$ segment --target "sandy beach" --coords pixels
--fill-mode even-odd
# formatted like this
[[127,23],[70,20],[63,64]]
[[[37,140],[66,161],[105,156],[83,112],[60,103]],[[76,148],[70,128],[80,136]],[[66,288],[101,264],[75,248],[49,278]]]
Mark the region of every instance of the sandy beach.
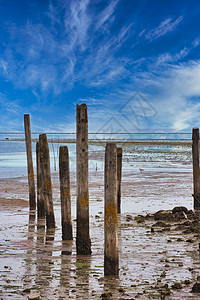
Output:
[[199,275],[199,233],[184,233],[176,230],[177,224],[186,221],[181,219],[178,223],[170,222],[170,227],[166,230],[159,226],[152,232],[152,226],[157,222],[153,219],[142,221],[136,216],[155,212],[162,209],[172,209],[176,206],[186,206],[188,210],[192,209],[193,202],[192,195],[192,174],[191,169],[167,168],[144,170],[134,169],[124,169],[122,181],[122,212],[119,216],[119,278],[104,278],[103,266],[104,252],[104,221],[103,216],[104,198],[103,171],[90,171],[90,232],[92,244],[92,256],[77,256],[75,244],[76,219],[75,203],[76,199],[75,182],[75,173],[71,172],[72,217],[74,238],[72,242],[62,242],[61,235],[61,220],[58,172],[52,174],[54,202],[54,208],[56,220],[56,232],[45,232],[45,228],[33,213],[29,215],[28,200],[28,186],[26,177],[7,179],[0,180],[0,210],[1,220],[0,243],[1,259],[0,270],[1,274],[0,281],[0,294],[2,299],[24,299],[33,294],[38,293],[42,299],[161,299],[161,295],[166,294],[165,299],[198,299],[198,294],[192,293],[191,290]]

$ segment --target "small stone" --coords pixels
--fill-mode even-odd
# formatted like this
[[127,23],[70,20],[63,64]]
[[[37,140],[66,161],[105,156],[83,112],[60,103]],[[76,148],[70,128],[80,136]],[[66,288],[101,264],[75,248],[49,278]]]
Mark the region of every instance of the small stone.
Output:
[[200,283],[198,282],[197,282],[193,285],[192,290],[192,292],[195,293],[200,293]]
[[172,289],[181,289],[182,288],[182,284],[178,282],[176,282],[172,285]]
[[166,277],[166,272],[164,270],[160,276],[161,277]]
[[178,242],[180,242],[185,241],[181,238],[178,238],[177,241]]
[[191,281],[187,279],[183,282],[185,285],[189,285],[191,282]]
[[151,233],[154,233],[155,231],[153,227],[151,227]]
[[28,297],[29,300],[40,300],[41,298],[39,293],[37,292],[34,293],[29,296]]
[[118,291],[121,293],[125,293],[125,290],[123,288],[119,288]]
[[187,239],[186,242],[191,243],[195,242],[191,239]]
[[110,292],[106,292],[108,293],[103,293],[101,296],[102,299],[110,299],[112,297],[112,293]]
[[170,243],[173,241],[170,239],[168,239],[167,242]]
[[130,215],[126,215],[126,221],[128,222],[134,219],[133,218],[131,215]]
[[95,218],[98,219],[101,217],[97,215],[96,216],[95,214]]

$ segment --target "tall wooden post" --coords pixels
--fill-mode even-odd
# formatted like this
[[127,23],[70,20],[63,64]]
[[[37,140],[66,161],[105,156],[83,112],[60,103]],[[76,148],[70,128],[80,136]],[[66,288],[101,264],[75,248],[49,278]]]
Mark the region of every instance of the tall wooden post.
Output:
[[86,104],[77,105],[76,124],[76,161],[77,171],[76,169],[77,175],[77,229],[76,244],[77,254],[85,254],[83,255],[91,254],[91,242],[89,232],[89,203],[88,180],[88,125],[87,108]]
[[50,165],[49,148],[46,134],[40,134],[39,137],[39,146],[40,160],[41,170],[42,186],[44,198],[45,206],[46,217],[46,221],[47,229],[55,228],[55,222],[53,206],[52,189],[51,178]]
[[122,168],[122,148],[117,148],[117,212],[120,213],[121,213],[121,184]]
[[199,158],[199,128],[193,128],[192,137],[192,148],[193,166],[193,185],[194,195],[193,193],[194,201],[194,209],[200,209],[200,177]]
[[104,190],[105,203],[104,210],[104,276],[111,275],[118,276],[119,269],[118,266],[119,262],[118,255],[118,226],[117,203],[117,151],[115,143],[106,143],[105,162],[105,172],[104,177],[105,175]]
[[39,142],[37,142],[36,145],[36,156],[37,174],[37,216],[40,220],[40,218],[45,218],[45,212],[44,199],[44,195],[42,189],[42,177],[41,173],[42,173],[40,161],[40,151]]
[[59,149],[59,169],[60,185],[61,205],[61,209],[62,229],[62,239],[65,240],[71,240],[73,239],[72,232],[71,209],[71,205],[70,184],[70,177],[69,160],[68,147],[66,146],[61,146]]
[[28,175],[29,193],[29,204],[30,210],[35,210],[36,208],[35,186],[34,177],[34,173],[32,155],[32,147],[31,132],[30,119],[30,115],[25,113],[24,118],[25,135],[26,147],[27,159]]

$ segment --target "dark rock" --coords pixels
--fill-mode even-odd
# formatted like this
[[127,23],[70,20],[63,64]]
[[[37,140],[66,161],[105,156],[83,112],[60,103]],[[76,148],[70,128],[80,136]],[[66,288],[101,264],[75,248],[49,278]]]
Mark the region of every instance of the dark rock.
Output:
[[185,224],[182,224],[178,225],[175,229],[175,231],[180,231],[189,230],[189,232],[191,232],[190,229],[190,227],[188,226],[183,225]]
[[183,283],[186,285],[188,285],[192,282],[191,281],[186,279]]
[[200,283],[198,282],[197,282],[193,285],[192,290],[192,292],[195,293],[200,293]]
[[153,227],[151,227],[151,233],[154,233],[155,231]]
[[188,212],[188,209],[186,207],[182,206],[176,206],[178,207],[174,207],[172,211],[173,215],[174,214],[178,212],[184,212],[184,213]]
[[178,238],[177,241],[178,242],[180,242],[185,241],[181,238]]
[[157,222],[156,223],[151,226],[153,227],[169,227],[171,226],[161,221],[159,221]]
[[125,290],[123,288],[119,288],[118,291],[121,293],[125,293]]
[[159,211],[154,214],[154,219],[157,220],[162,220],[171,221],[175,218],[174,217],[171,211],[169,210],[161,210]]
[[102,299],[110,299],[112,297],[112,293],[110,292],[105,292],[107,293],[103,293],[101,296]]
[[186,212],[187,215],[190,220],[197,218],[196,217],[195,213],[191,210],[190,210]]
[[173,214],[175,221],[183,220],[187,220],[188,218],[185,212],[183,211],[179,211],[181,212],[177,212]]
[[133,218],[131,215],[130,215],[126,215],[126,221],[128,222],[134,219]]
[[145,218],[150,219],[154,217],[154,214],[152,214],[148,213],[145,217]]
[[183,223],[179,225],[187,226],[191,226],[192,222],[188,220]]
[[178,282],[176,282],[172,285],[172,289],[181,289],[182,288],[182,284]]
[[191,239],[187,239],[186,242],[191,243],[195,242]]

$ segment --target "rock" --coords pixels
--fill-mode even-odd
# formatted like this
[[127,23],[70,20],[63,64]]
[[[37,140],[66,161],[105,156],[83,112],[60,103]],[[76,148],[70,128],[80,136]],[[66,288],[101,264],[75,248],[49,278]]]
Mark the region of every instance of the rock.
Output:
[[178,238],[177,241],[178,242],[180,242],[185,241],[181,238]]
[[183,211],[179,211],[181,212],[177,212],[172,215],[174,215],[174,219],[177,221],[181,220],[185,220],[183,219],[187,220],[188,218],[185,212]]
[[159,211],[154,214],[154,219],[157,220],[162,220],[171,221],[175,218],[174,217],[171,211],[169,210],[161,210]]
[[197,282],[193,285],[192,290],[192,292],[195,293],[200,293],[200,283],[198,282]]
[[187,239],[186,242],[191,243],[195,242],[191,239]]
[[154,214],[148,213],[145,217],[145,218],[150,219],[154,217]]
[[110,292],[105,292],[107,293],[103,293],[101,296],[102,299],[110,299],[112,297],[112,293]]
[[179,231],[188,230],[190,231],[190,227],[183,225],[185,224],[182,224],[178,225],[175,229],[175,231]]
[[186,212],[188,218],[191,220],[195,219],[196,217],[195,213],[191,210],[190,210]]
[[166,272],[164,270],[160,276],[161,277],[166,277]]
[[151,226],[153,227],[169,227],[171,226],[161,221],[159,221],[157,222],[156,223]]
[[191,282],[191,281],[187,279],[183,282],[185,285],[189,285]]
[[173,215],[174,214],[178,212],[182,212],[187,213],[188,211],[188,209],[186,207],[182,206],[176,206],[178,207],[174,207],[172,211]]
[[182,284],[178,282],[176,282],[172,285],[172,289],[181,289],[182,288]]
[[34,293],[29,296],[28,297],[29,300],[41,300],[40,294],[37,292]]
[[125,290],[123,288],[119,288],[118,291],[121,293],[125,293]]
[[128,222],[134,219],[133,218],[131,215],[130,215],[126,215],[126,221]]

